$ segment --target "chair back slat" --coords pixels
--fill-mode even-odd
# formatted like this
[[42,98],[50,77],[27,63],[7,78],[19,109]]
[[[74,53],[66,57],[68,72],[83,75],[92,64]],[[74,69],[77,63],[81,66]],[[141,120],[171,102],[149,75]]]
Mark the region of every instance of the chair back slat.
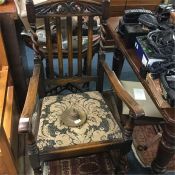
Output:
[[59,73],[59,77],[63,77],[63,61],[62,46],[62,42],[61,29],[62,25],[61,27],[61,19],[59,16],[56,20],[57,34],[57,43],[58,57],[58,61]]
[[91,75],[91,69],[92,57],[92,53],[93,49],[92,51],[93,37],[93,16],[89,16],[88,25],[88,44],[87,59],[87,75]]
[[78,75],[81,76],[82,74],[82,18],[80,15],[78,18]]
[[67,35],[68,39],[67,37],[68,41],[68,75],[71,77],[73,74],[73,54],[72,39],[72,17],[69,17],[68,15],[67,20]]
[[[33,48],[36,54],[41,54],[41,58],[46,58],[46,75],[45,73],[47,79],[55,80],[58,72],[58,80],[65,78],[67,83],[71,78],[76,77],[81,78],[85,76],[91,76],[92,59],[94,52],[98,50],[99,45],[100,35],[101,30],[97,27],[96,33],[93,32],[94,17],[98,16],[101,20],[99,21],[106,25],[106,20],[108,17],[110,0],[103,0],[99,1],[91,0],[58,0],[48,1],[41,3],[37,5],[34,5],[33,0],[26,0],[27,9],[27,13],[30,25],[33,26],[33,30],[36,35],[37,33],[37,27],[35,31],[36,21],[37,18],[40,22],[44,19],[45,24],[46,38],[46,45],[43,46],[42,40],[38,37],[38,40],[33,37],[35,39],[33,42]],[[52,59],[58,57],[56,61],[58,61],[58,71],[56,70],[54,71],[53,61],[55,64],[55,60]],[[40,45],[41,40],[41,44],[37,50],[36,44]],[[77,59],[74,63],[74,58]],[[29,12],[31,8],[32,13]],[[34,16],[30,17],[33,13]],[[67,72],[67,75],[63,74]],[[77,64],[74,66],[75,62]],[[53,29],[50,27],[53,26]],[[64,57],[66,60],[65,62]],[[67,61],[68,65],[66,63]],[[74,71],[77,70],[77,72]]]
[[47,50],[48,56],[47,60],[48,58],[49,68],[49,73],[48,71],[49,75],[49,78],[54,78],[54,73],[53,60],[53,56],[52,43],[52,39],[50,27],[50,18],[46,17],[45,19],[44,17],[45,26],[46,36],[46,40]]

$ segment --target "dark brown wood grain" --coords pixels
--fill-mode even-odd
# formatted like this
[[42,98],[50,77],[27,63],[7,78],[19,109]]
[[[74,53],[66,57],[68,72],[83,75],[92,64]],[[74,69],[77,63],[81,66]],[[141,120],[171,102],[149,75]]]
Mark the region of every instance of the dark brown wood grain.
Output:
[[47,48],[48,54],[49,71],[49,76],[50,78],[54,78],[54,74],[53,59],[52,44],[52,40],[50,26],[50,18],[47,17],[44,19],[45,21],[46,37]]
[[123,15],[123,13],[125,9],[142,8],[153,10],[155,10],[158,5],[163,1],[159,0],[153,0],[155,1],[149,0],[126,0],[128,1],[120,0],[111,0],[110,3],[110,16],[119,16]]
[[61,28],[62,27],[61,24],[61,19],[59,18],[56,19],[57,33],[57,41],[58,55],[58,62],[59,72],[59,76],[62,77],[63,75],[63,58],[62,49],[62,45],[59,43],[62,43]]
[[78,17],[78,75],[80,76],[82,73],[82,17]]
[[72,19],[71,17],[67,17],[67,34],[68,38],[67,36],[68,46],[68,73],[70,77],[73,75],[73,55],[72,40]]
[[60,85],[62,86],[67,84],[67,82],[72,83],[84,83],[92,81],[96,81],[97,79],[97,77],[95,76],[80,76],[82,77],[77,76],[77,77],[76,76],[72,77],[55,79],[49,79],[45,80],[46,85],[52,84],[55,85]]
[[88,24],[89,22],[88,35],[88,46],[87,61],[87,75],[91,75],[91,70],[92,56],[92,39],[93,35],[92,37],[93,33],[93,17],[90,16],[89,19]]

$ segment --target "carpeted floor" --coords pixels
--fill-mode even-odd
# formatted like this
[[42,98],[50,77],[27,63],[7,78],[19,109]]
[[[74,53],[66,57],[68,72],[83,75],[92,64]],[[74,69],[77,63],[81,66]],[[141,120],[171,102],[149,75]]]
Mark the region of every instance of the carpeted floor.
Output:
[[99,154],[94,154],[89,156],[77,157],[79,158],[66,159],[58,161],[48,162],[49,163],[45,166],[49,168],[48,169],[49,175],[58,175],[56,174],[63,175],[99,175],[108,174],[112,175],[115,174],[113,165],[109,155],[106,153],[101,153]]
[[[139,151],[138,146],[143,145],[150,143],[153,139],[154,138],[158,136],[158,135],[161,131],[158,133],[155,127],[157,127],[158,126],[153,126],[149,125],[147,126],[136,126],[134,130],[133,137],[133,149],[136,156],[139,162],[145,167],[150,167],[151,163],[155,157],[157,152],[158,146],[158,144],[160,140],[160,138],[158,139],[145,150],[140,150]],[[167,168],[168,168],[169,171],[175,171],[175,155],[174,157],[170,163],[169,163]],[[159,126],[160,130],[162,129]]]

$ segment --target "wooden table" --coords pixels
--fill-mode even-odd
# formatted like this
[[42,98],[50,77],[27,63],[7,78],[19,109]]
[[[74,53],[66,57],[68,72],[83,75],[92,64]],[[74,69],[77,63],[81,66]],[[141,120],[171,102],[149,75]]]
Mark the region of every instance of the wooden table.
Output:
[[151,76],[148,74],[146,79],[143,79],[140,74],[139,71],[142,64],[137,55],[134,49],[127,49],[126,43],[122,37],[115,31],[117,24],[118,26],[119,18],[117,17],[113,17],[108,20],[108,25],[109,31],[113,38],[117,49],[116,54],[114,58],[113,64],[113,68],[117,75],[120,76],[121,70],[123,65],[124,57],[126,58],[135,73],[156,106],[162,115],[165,121],[165,127],[163,130],[163,134],[161,139],[156,157],[152,163],[152,168],[154,172],[161,173],[165,171],[168,163],[171,159],[173,156],[175,152],[175,108],[170,107],[166,100],[163,99],[161,90],[159,80],[153,80]]

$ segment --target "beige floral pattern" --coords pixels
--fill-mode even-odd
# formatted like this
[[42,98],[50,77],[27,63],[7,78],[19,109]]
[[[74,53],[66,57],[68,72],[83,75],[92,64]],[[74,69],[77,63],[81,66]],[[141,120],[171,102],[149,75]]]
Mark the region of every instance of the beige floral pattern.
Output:
[[[92,91],[94,92],[89,92],[73,94],[53,96],[46,97],[43,99],[42,108],[40,119],[39,130],[37,138],[37,144],[40,150],[40,151],[44,151],[48,149],[54,149],[60,147],[85,143],[100,141],[112,140],[115,139],[122,138],[122,134],[120,129],[113,116],[100,93],[96,91]],[[87,116],[86,122],[82,125],[78,127],[69,127],[63,124],[63,123],[60,119],[61,115],[65,109],[71,106],[77,108],[82,109],[86,112]]]

